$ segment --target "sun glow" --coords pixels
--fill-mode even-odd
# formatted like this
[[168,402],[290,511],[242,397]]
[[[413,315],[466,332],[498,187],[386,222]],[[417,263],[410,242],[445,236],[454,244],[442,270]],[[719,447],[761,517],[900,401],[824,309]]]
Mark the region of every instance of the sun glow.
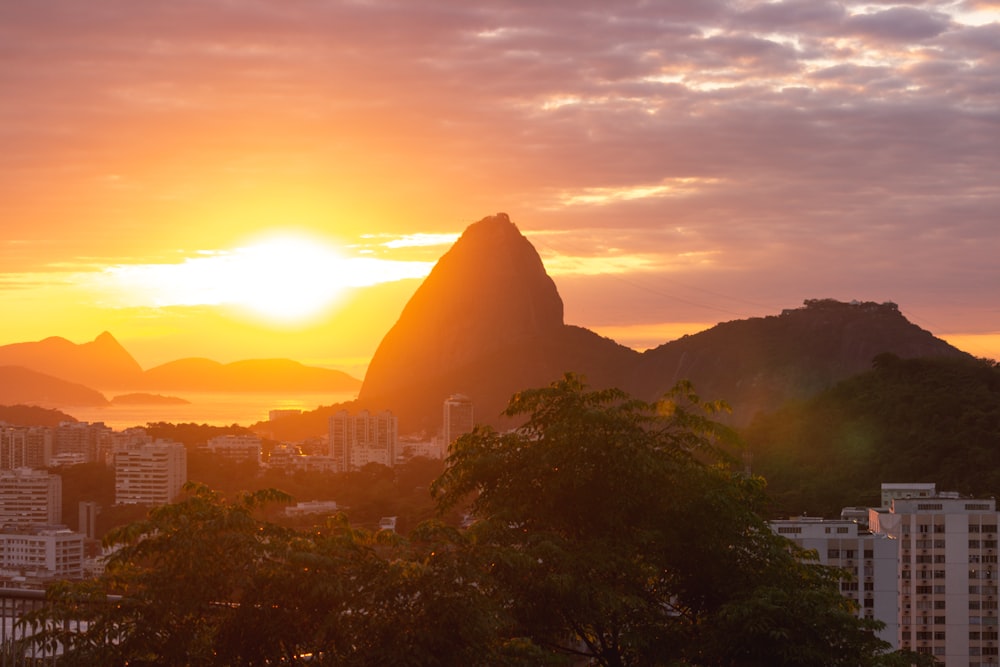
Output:
[[313,320],[335,308],[348,289],[427,275],[432,264],[426,262],[398,261],[370,258],[346,257],[332,242],[312,236],[282,233],[258,238],[235,249],[204,251],[179,263],[120,265],[107,269],[98,280],[102,293],[111,305],[120,307],[223,306],[233,307],[251,316],[277,324],[299,324]]

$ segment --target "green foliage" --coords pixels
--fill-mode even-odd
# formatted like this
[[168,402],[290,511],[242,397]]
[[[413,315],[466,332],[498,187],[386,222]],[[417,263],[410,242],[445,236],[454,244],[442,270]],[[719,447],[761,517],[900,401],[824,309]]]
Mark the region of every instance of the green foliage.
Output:
[[[508,417],[527,417],[522,429],[508,434],[481,428],[455,442],[445,470],[432,486],[442,512],[470,507],[477,521],[467,530],[429,519],[404,536],[358,528],[341,515],[310,531],[283,528],[264,519],[267,504],[288,502],[288,495],[269,489],[233,495],[190,484],[186,496],[106,535],[105,544],[116,548],[100,580],[51,587],[48,607],[23,619],[47,647],[64,649],[62,664],[227,666],[314,665],[516,666],[580,664],[702,666],[887,666],[908,658],[891,653],[837,590],[837,572],[817,564],[769,529],[758,514],[766,502],[762,480],[736,472],[722,449],[735,447],[734,433],[712,420],[723,405],[703,402],[684,384],[657,404],[634,400],[618,390],[592,391],[570,374],[550,387],[522,392],[511,400]],[[394,483],[418,490],[431,464],[425,461],[402,476],[376,466],[360,472],[369,484]]]
[[615,390],[587,391],[578,377],[569,376],[547,388],[523,392],[512,399],[508,415],[529,415],[522,430],[502,434],[483,427],[454,443],[446,471],[433,487],[444,508],[468,500],[477,522],[472,529],[481,557],[488,557],[490,578],[508,601],[517,632],[554,655],[581,656],[599,665],[873,665],[886,645],[873,636],[874,625],[858,619],[836,589],[834,574],[820,566],[803,562],[803,554],[772,533],[756,512],[765,503],[762,480],[732,472],[718,445],[731,442],[732,433],[709,418],[723,406],[703,403],[683,384],[656,405],[634,400]]
[[936,482],[939,489],[958,491],[979,497],[1000,494],[1000,369],[994,361],[952,359],[901,359],[889,353],[876,356],[872,371],[851,378],[808,401],[790,404],[777,412],[760,417],[743,433],[753,456],[754,471],[766,477],[779,515],[806,514],[834,516],[845,505],[876,504],[881,482]]

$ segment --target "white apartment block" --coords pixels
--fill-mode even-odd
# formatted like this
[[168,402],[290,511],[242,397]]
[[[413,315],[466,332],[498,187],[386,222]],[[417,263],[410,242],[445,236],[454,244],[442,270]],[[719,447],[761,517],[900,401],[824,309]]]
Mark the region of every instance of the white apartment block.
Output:
[[872,531],[897,541],[901,545],[898,569],[900,647],[931,654],[947,667],[986,667],[1000,664],[998,630],[998,573],[997,566],[998,522],[1000,518],[993,499],[967,499],[951,493],[923,497],[894,499],[889,509],[872,510],[869,520]]
[[48,466],[53,454],[53,429],[42,427],[21,427],[1,426],[0,431],[0,470],[12,470],[25,467],[32,468],[43,468]]
[[0,530],[0,576],[6,579],[44,581],[56,579],[82,579],[84,572],[84,535],[73,532],[63,526],[35,526],[22,528]]
[[153,443],[142,445],[134,449],[119,451],[114,454],[115,484],[115,504],[166,504],[174,501],[187,480],[186,453],[184,445],[170,441],[159,440]]
[[62,507],[62,477],[42,470],[20,469],[0,472],[0,526],[52,525],[61,523]]
[[344,410],[340,410],[329,418],[329,455],[333,460],[337,472],[356,470],[369,463],[377,463],[391,467],[395,465],[398,445],[398,421],[391,411],[385,411],[375,414],[365,410],[353,415]]
[[457,438],[472,431],[474,426],[474,407],[470,398],[462,394],[453,394],[444,401],[443,408],[443,448],[445,452]]
[[53,452],[51,465],[72,465],[91,462],[100,460],[99,452],[110,447],[113,431],[102,423],[70,422],[61,422],[54,432]]
[[898,649],[897,583],[898,541],[883,535],[875,535],[860,529],[856,522],[849,520],[829,520],[812,517],[795,517],[790,519],[769,522],[773,531],[786,537],[803,548],[815,551],[820,563],[845,569],[850,574],[839,583],[842,595],[856,602],[859,617],[872,618],[884,622],[886,627],[879,633],[881,638]]
[[814,549],[823,563],[847,568],[852,576],[841,582],[841,592],[859,603],[859,614],[878,619],[887,625],[881,636],[894,647],[932,655],[945,667],[1000,667],[1000,622],[998,618],[998,525],[1000,518],[994,499],[966,499],[953,492],[937,492],[934,484],[884,484],[882,491],[882,507],[868,509],[868,530],[861,529],[855,521],[802,518],[770,522],[772,529],[806,548]]
[[243,435],[225,435],[213,437],[206,442],[205,449],[209,452],[230,461],[239,463],[252,462],[259,466],[262,464],[262,440],[259,436],[251,434]]

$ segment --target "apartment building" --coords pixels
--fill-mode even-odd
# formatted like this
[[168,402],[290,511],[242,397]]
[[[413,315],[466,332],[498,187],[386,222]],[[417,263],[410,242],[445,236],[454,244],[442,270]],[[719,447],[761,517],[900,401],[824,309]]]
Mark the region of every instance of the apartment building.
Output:
[[365,409],[354,415],[345,410],[340,410],[329,418],[329,456],[333,459],[336,471],[341,472],[355,470],[369,463],[377,463],[391,467],[395,465],[398,445],[398,420],[391,410],[373,414]]
[[114,454],[115,484],[115,504],[166,504],[174,501],[187,480],[187,460],[184,445],[171,441],[159,440],[152,443],[144,444],[132,449],[119,451]]
[[259,466],[262,464],[262,440],[259,436],[251,434],[235,435],[215,436],[207,441],[205,448],[208,452],[232,462],[239,463],[251,462]]
[[42,427],[24,427],[4,426],[0,425],[0,470],[12,470],[20,468],[43,468],[48,466],[53,454],[53,429]]
[[997,569],[998,515],[994,500],[961,498],[954,494],[938,494],[916,498],[895,498],[889,509],[873,510],[870,516],[871,531],[897,541],[900,547],[898,568],[900,647],[931,654],[948,667],[984,667],[1000,665],[998,631],[998,573]]
[[769,522],[773,531],[788,538],[803,548],[815,551],[820,563],[844,569],[849,574],[839,582],[842,595],[856,602],[859,617],[876,619],[886,624],[879,636],[898,648],[897,571],[899,542],[884,535],[875,535],[861,528],[857,522],[845,519],[832,520],[813,517],[794,517],[789,519]]
[[62,506],[62,477],[42,470],[21,468],[0,472],[0,526],[23,526],[43,524],[61,524]]
[[474,407],[470,397],[460,394],[453,394],[444,401],[443,408],[443,448],[445,452],[457,438],[472,431],[474,426]]
[[[771,522],[771,529],[804,547],[815,550],[821,562],[847,569],[849,574],[840,584],[842,593],[857,602],[859,615],[875,618],[887,624],[881,636],[894,647],[932,655],[945,667],[1000,667],[1000,622],[998,618],[998,525],[1000,517],[993,499],[967,499],[954,492],[938,492],[932,483],[882,485],[882,507],[868,509],[867,528],[861,520],[828,520],[803,517]],[[849,508],[854,517],[858,508]]]
[[63,526],[28,526],[16,528],[7,527],[0,530],[0,578],[23,582],[27,584],[57,579],[82,579],[84,572],[84,535],[74,532]]
[[70,422],[61,422],[58,427],[54,429],[51,465],[73,465],[101,460],[99,452],[110,448],[114,431],[102,423]]

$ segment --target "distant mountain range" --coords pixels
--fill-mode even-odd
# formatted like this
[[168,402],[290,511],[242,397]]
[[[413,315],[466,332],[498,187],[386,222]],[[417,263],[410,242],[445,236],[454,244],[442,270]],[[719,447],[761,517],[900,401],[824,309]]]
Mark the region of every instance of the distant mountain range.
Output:
[[[0,405],[24,404],[55,408],[108,405],[109,401],[101,391],[115,390],[219,392],[319,392],[342,393],[357,390],[362,382],[340,371],[308,366],[286,359],[248,360],[224,364],[206,359],[183,359],[167,363],[144,371],[135,360],[110,333],[105,332],[89,343],[75,344],[63,338],[53,337],[38,341],[0,346]],[[157,397],[156,402],[162,402],[170,397]]]
[[[91,388],[139,391],[300,391],[341,393],[361,389],[350,409],[391,410],[399,417],[401,433],[435,433],[441,426],[443,401],[451,394],[462,393],[473,399],[477,421],[501,427],[508,425],[500,414],[511,396],[522,389],[546,385],[570,371],[582,374],[593,388],[616,386],[641,399],[656,400],[681,379],[690,380],[702,398],[726,400],[734,409],[732,420],[736,425],[747,424],[757,412],[774,410],[790,399],[809,397],[848,377],[870,369],[874,356],[887,352],[902,358],[932,357],[965,358],[972,357],[908,321],[893,303],[849,303],[828,299],[808,299],[803,306],[771,316],[727,322],[640,353],[586,329],[564,323],[562,300],[534,248],[505,214],[500,213],[470,225],[424,280],[378,347],[362,383],[342,372],[305,366],[290,360],[257,360],[223,364],[205,359],[181,359],[144,371],[109,332],[80,346],[61,338],[0,346],[0,404],[22,403],[54,407],[107,404],[106,397]],[[339,406],[281,420],[281,427],[298,436],[323,434],[326,414]]]
[[584,375],[592,387],[617,386],[642,399],[656,400],[681,379],[691,380],[702,398],[726,400],[734,409],[734,423],[747,423],[758,411],[773,409],[790,399],[809,396],[849,376],[870,369],[874,356],[885,351],[901,357],[970,357],[908,321],[893,303],[845,303],[829,299],[806,300],[804,306],[773,316],[728,322],[639,353],[589,331],[563,323],[563,303],[536,250],[503,213],[473,223],[438,262],[375,352],[359,395],[358,406],[376,410],[389,408],[399,415],[401,431],[434,431],[440,426],[443,400],[452,393],[464,393],[473,400],[477,421],[504,426],[500,414],[510,396],[521,389],[546,385],[569,370]]

